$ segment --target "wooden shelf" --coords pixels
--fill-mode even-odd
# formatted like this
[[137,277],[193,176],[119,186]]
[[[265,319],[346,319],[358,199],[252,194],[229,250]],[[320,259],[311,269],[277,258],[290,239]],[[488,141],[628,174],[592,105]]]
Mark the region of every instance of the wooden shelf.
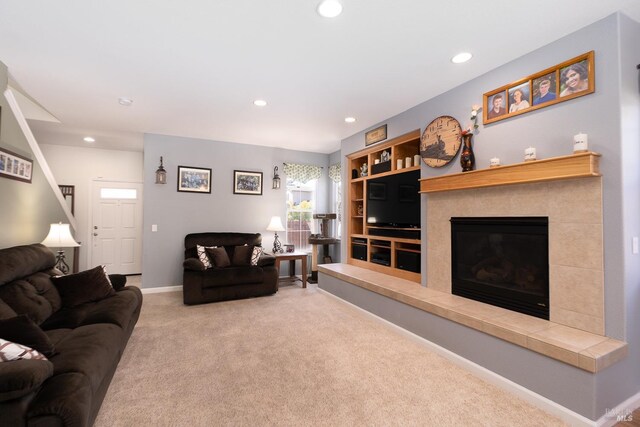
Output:
[[420,193],[438,192],[496,186],[587,177],[602,176],[599,172],[599,160],[600,154],[593,152],[585,152],[571,155],[491,168],[429,178],[420,179]]

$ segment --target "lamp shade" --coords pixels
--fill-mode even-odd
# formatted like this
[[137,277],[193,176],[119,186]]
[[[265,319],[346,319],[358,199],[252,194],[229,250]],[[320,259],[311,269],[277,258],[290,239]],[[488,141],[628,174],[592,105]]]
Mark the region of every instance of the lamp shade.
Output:
[[44,246],[58,248],[65,247],[77,247],[81,245],[75,241],[71,234],[69,224],[56,223],[58,224],[50,224],[50,229],[47,237],[41,242]]
[[285,229],[282,224],[281,218],[278,216],[273,216],[269,224],[265,230],[278,232],[279,231],[285,231]]

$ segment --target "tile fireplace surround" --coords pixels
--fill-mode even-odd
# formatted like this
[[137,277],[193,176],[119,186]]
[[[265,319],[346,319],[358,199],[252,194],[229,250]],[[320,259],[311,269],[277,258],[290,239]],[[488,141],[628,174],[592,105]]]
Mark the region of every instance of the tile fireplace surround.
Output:
[[430,193],[427,200],[427,285],[431,289],[451,294],[451,236],[450,217],[544,216],[549,218],[549,268],[550,322],[604,336],[603,220],[602,215],[602,178],[598,176],[560,180]]

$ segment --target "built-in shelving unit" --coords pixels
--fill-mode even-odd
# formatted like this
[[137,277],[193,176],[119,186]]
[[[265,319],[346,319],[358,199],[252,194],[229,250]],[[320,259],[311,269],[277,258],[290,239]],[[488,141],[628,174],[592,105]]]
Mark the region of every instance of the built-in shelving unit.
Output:
[[[366,193],[368,180],[389,175],[405,173],[420,169],[420,163],[414,164],[414,156],[420,153],[420,131],[419,129],[388,141],[360,151],[347,156],[351,176],[349,182],[347,230],[348,242],[348,263],[354,265],[420,283],[421,275],[419,271],[409,271],[401,260],[420,258],[421,249],[420,242],[420,228],[402,229],[367,225],[366,216]],[[361,176],[361,168],[366,163],[368,167],[367,176]],[[404,167],[406,158],[412,159],[411,167]],[[388,153],[388,160],[383,162],[383,152]],[[402,168],[398,168],[399,160],[402,160]],[[382,258],[385,264],[379,263]]]

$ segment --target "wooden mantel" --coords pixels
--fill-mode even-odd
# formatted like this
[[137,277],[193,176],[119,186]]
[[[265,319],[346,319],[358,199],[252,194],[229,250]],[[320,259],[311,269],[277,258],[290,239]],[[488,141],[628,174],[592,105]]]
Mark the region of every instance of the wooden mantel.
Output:
[[420,193],[438,192],[496,186],[587,177],[602,176],[599,172],[599,160],[600,154],[593,152],[585,152],[576,154],[491,168],[428,178],[420,179]]

